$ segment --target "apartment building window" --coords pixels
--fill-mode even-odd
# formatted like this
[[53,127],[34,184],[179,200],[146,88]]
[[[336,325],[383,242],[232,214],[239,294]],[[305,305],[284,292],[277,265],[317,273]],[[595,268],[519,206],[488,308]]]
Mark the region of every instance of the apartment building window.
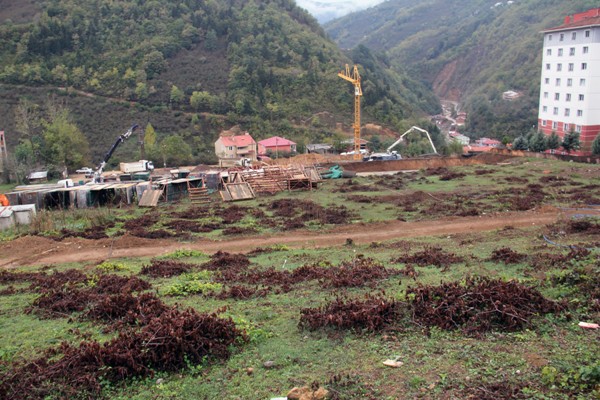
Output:
[[550,70],[551,68],[551,67],[550,63],[547,63],[546,66],[546,70]]
[[588,46],[584,46],[583,49],[583,53],[586,54],[589,52],[589,48]]
[[549,35],[548,38],[549,41],[552,41],[553,35]]
[[553,55],[552,54],[552,49],[547,49],[547,53],[545,53],[549,56]]
[[570,128],[570,125],[567,123],[565,123],[563,127],[564,132],[568,132]]
[[582,129],[582,126],[580,125],[576,125],[575,130],[575,132],[580,133],[581,133]]
[[569,102],[571,101],[571,94],[569,93],[567,94],[566,95],[566,101]]
[[570,56],[574,56],[575,54],[575,48],[573,47],[571,48],[570,49],[569,54]]
[[548,92],[544,92],[543,96],[546,100],[548,97]]
[[572,40],[576,40],[576,32],[573,32],[572,35]]
[[543,106],[543,112],[547,112],[547,106]]
[[555,93],[555,95],[554,99],[558,101],[559,99],[560,101],[560,95],[559,93]]
[[570,86],[568,87],[572,86],[572,78],[568,78],[567,81],[567,86]]
[[556,78],[556,86],[560,86],[561,84],[561,78]]
[[579,96],[579,101],[584,101],[584,96],[585,95],[581,94]]
[[552,129],[556,130],[558,127],[558,123],[555,121],[553,121],[552,125]]
[[577,115],[578,117],[582,117],[583,115],[583,110],[577,110]]
[[586,81],[585,78],[581,78],[580,81],[580,86],[584,86],[586,85]]
[[582,63],[581,65],[581,69],[584,70],[588,69],[587,68],[587,63]]
[[569,63],[568,67],[568,71],[572,71],[570,72],[574,71],[574,65],[573,63]]
[[563,64],[559,63],[557,65],[557,70],[558,72],[562,71],[562,65]]
[[565,108],[564,115],[565,116],[567,117],[570,116],[570,110],[569,108]]
[[586,30],[585,33],[585,37],[588,38],[590,37],[590,30]]
[[553,110],[553,115],[558,115],[558,107],[554,107]]
[[542,126],[546,126],[547,122],[546,120],[542,120]]
[[559,57],[563,56],[563,49],[561,48],[559,49],[558,50],[558,55]]
[[[559,41],[563,41],[564,39],[564,34],[560,34],[559,39]],[[561,55],[560,52],[559,50],[559,55]]]

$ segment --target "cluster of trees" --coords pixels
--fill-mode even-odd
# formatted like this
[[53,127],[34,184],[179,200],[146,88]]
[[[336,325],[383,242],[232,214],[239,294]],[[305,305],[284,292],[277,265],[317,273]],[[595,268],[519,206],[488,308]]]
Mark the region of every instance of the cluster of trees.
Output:
[[562,147],[567,153],[577,150],[581,147],[580,137],[580,133],[572,131],[565,134],[562,140],[560,138],[554,131],[549,137],[542,132],[538,132],[530,132],[526,135],[521,135],[516,138],[513,143],[512,148],[516,150],[522,150],[536,152],[543,152],[547,150],[555,150]]
[[[88,140],[74,121],[70,111],[66,106],[55,98],[51,96],[42,106],[22,98],[15,109],[15,115],[16,129],[20,136],[19,142],[11,153],[8,165],[8,170],[13,173],[18,183],[23,183],[30,172],[41,169],[47,169],[51,178],[63,177],[79,168],[89,165],[92,159]],[[167,166],[188,165],[193,162],[192,147],[179,135],[166,135],[159,141],[153,126],[149,122],[145,129],[144,141],[146,152],[146,156],[160,164]],[[118,155],[109,161],[109,166],[114,167],[118,165]],[[112,142],[105,145],[107,150]],[[128,160],[139,156],[136,154]]]

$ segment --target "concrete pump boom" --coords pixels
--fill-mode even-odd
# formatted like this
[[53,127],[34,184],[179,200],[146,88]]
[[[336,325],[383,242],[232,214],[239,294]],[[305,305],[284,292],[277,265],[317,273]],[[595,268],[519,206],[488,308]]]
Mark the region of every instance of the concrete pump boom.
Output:
[[399,139],[386,149],[389,154],[393,148],[401,142],[404,137],[405,136],[409,133],[415,130],[425,133],[432,147],[435,154],[439,154],[438,153],[434,144],[428,132],[425,130],[421,128],[414,126],[411,127],[411,128],[401,135]]

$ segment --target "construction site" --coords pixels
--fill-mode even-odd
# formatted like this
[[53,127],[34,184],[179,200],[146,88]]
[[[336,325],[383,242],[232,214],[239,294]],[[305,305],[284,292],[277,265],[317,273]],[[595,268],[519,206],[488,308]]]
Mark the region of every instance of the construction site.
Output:
[[[18,186],[4,195],[8,205],[0,208],[0,335],[4,338],[0,352],[0,397],[13,399],[48,398],[162,398],[307,400],[340,399],[490,399],[594,398],[598,393],[598,368],[600,305],[600,159],[539,154],[498,149],[480,154],[441,157],[427,131],[413,126],[382,153],[364,154],[360,134],[360,75],[348,67],[338,75],[355,86],[354,148],[343,155],[313,154],[258,160],[258,146],[275,146],[275,152],[292,150],[293,141],[277,137],[256,143],[248,133],[220,137],[214,148],[220,164],[157,169],[149,159],[120,164],[119,171],[104,171],[112,154],[136,129],[137,124],[118,137],[96,169],[82,167],[76,175],[56,182]],[[405,158],[393,149],[407,134],[425,135],[434,155]]]

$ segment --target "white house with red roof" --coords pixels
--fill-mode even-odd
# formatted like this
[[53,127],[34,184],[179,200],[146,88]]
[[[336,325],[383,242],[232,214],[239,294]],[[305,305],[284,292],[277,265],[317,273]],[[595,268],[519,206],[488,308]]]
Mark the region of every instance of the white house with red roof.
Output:
[[257,144],[247,131],[243,135],[221,136],[219,138],[215,143],[215,153],[219,159],[219,166],[226,167],[235,166],[238,161],[245,158],[255,161],[257,160]]
[[567,132],[580,132],[581,154],[589,154],[593,140],[600,132],[600,8],[594,8],[584,12],[566,16],[562,25],[544,30],[542,67],[538,121],[538,129],[548,136],[555,132],[562,140]]
[[258,153],[261,155],[267,155],[268,152],[273,154],[292,153],[296,153],[296,143],[292,141],[278,136],[275,136],[270,138],[262,140],[258,142]]

